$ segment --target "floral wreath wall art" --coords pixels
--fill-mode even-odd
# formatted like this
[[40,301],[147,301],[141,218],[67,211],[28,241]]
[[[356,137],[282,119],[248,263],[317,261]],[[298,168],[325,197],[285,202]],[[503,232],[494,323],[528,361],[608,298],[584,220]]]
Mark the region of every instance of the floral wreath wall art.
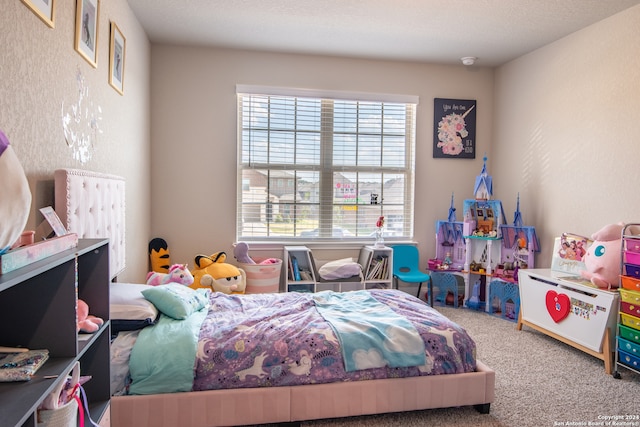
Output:
[[476,150],[476,100],[465,100],[434,98],[434,133],[433,158],[459,158],[474,159]]

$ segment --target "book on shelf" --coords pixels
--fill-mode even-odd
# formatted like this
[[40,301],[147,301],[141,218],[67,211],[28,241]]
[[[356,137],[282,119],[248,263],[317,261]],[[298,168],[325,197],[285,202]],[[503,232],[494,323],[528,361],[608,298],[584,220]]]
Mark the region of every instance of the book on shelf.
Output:
[[45,349],[33,350],[14,352],[0,353],[0,382],[5,382],[28,381],[32,378],[37,371],[49,358],[49,352]]
[[291,281],[295,280],[294,271],[293,269],[292,258],[291,256],[288,256],[288,277]]
[[385,279],[387,276],[388,260],[388,256],[380,255],[373,259],[372,259],[368,274],[367,275],[367,280],[374,280]]
[[293,269],[293,277],[295,281],[300,281],[301,277],[300,273],[299,266],[297,259],[294,255],[290,257],[292,263]]
[[310,272],[306,270],[301,270],[299,271],[301,279],[301,280],[308,281],[312,281],[312,277]]

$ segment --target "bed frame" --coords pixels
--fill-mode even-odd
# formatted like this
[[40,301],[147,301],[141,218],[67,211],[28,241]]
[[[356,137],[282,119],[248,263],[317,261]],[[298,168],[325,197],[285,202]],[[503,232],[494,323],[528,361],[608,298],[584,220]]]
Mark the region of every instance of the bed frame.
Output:
[[[166,426],[204,427],[291,422],[295,423],[308,420],[463,406],[473,406],[482,413],[489,413],[490,405],[494,400],[495,372],[478,360],[477,371],[469,373],[309,385],[266,388],[253,388],[176,393],[140,396],[113,396],[111,400],[111,425],[115,427]],[[66,169],[56,172],[56,209],[68,228],[73,215],[73,231],[82,230],[78,237],[105,237],[96,233],[118,230],[111,239],[117,239],[112,246],[110,255],[114,256],[112,277],[124,267],[124,183],[121,177]],[[89,200],[94,202],[87,212],[93,213],[88,218],[78,215],[76,207]],[[99,208],[101,217],[98,222],[94,216],[98,200],[111,201]],[[57,206],[59,200],[65,200],[65,212]]]
[[54,172],[55,202],[55,211],[69,232],[77,233],[78,238],[109,238],[110,280],[114,278],[125,269],[125,183],[124,178],[118,176],[76,169],[59,169]]

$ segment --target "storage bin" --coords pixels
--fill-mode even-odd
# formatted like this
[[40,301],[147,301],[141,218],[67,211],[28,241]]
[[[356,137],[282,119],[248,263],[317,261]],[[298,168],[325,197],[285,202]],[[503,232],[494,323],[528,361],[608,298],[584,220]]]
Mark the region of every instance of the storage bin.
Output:
[[[618,317],[619,297],[618,293],[577,283],[551,276],[549,270],[541,269],[521,269],[519,273],[520,311],[522,320],[532,323],[565,339],[578,344],[596,352],[602,352],[605,333],[609,329],[609,344],[611,348],[615,348],[615,333]],[[547,296],[553,293],[567,295],[570,302],[570,309],[566,317],[557,322],[552,317],[547,304]]]
[[640,330],[640,318],[626,314],[627,313],[620,313],[622,324],[629,327]]
[[310,293],[314,291],[314,285],[312,284],[291,284],[291,282],[288,286],[288,290],[291,292],[303,292]]
[[640,331],[623,325],[619,325],[619,336],[627,340],[640,344]]
[[79,408],[76,400],[74,399],[56,409],[45,410],[43,409],[37,411],[37,427],[77,427],[78,411]]
[[625,239],[625,247],[627,251],[640,253],[640,239],[626,238]]
[[618,348],[623,351],[627,353],[631,354],[637,357],[640,356],[640,344],[634,343],[630,341],[628,341],[622,338],[618,337]]
[[626,289],[631,290],[640,291],[640,279],[622,275],[621,277],[622,287]]
[[640,278],[640,266],[633,264],[624,263],[625,269],[625,274],[628,276],[635,278]]
[[619,357],[618,356],[618,361],[637,370],[638,369],[640,369],[640,358],[630,354],[619,349],[618,353]]
[[640,292],[633,291],[626,289],[622,288],[624,289],[619,289],[622,301],[625,302],[632,304],[640,305]]
[[631,304],[627,302],[621,302],[620,310],[623,312],[633,316],[640,317],[640,306],[636,304]]
[[263,260],[255,259],[256,264],[239,263],[238,267],[244,270],[246,274],[246,288],[245,293],[249,294],[262,293],[275,293],[279,292],[281,272],[282,260],[277,259],[278,263],[258,264]]
[[[45,398],[37,412],[37,427],[76,427],[78,424],[78,411],[83,409],[78,405],[80,390],[74,387],[79,384],[80,376],[80,362],[76,361],[71,369],[69,385],[70,383],[71,391],[64,389],[67,383],[66,379],[59,381],[52,391]],[[69,400],[60,406],[59,402],[61,396],[68,396]]]
[[624,253],[625,258],[625,262],[631,264],[640,265],[640,252],[626,251]]

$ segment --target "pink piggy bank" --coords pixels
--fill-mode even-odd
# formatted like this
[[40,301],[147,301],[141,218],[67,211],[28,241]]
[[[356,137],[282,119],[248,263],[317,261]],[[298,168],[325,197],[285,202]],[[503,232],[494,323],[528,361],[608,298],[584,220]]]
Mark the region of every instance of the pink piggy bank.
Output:
[[586,270],[581,271],[581,276],[592,283],[599,288],[605,288],[618,287],[621,270],[621,234],[624,227],[624,223],[619,223],[606,226],[591,236],[593,242],[587,251],[586,255],[583,259],[585,264]]

